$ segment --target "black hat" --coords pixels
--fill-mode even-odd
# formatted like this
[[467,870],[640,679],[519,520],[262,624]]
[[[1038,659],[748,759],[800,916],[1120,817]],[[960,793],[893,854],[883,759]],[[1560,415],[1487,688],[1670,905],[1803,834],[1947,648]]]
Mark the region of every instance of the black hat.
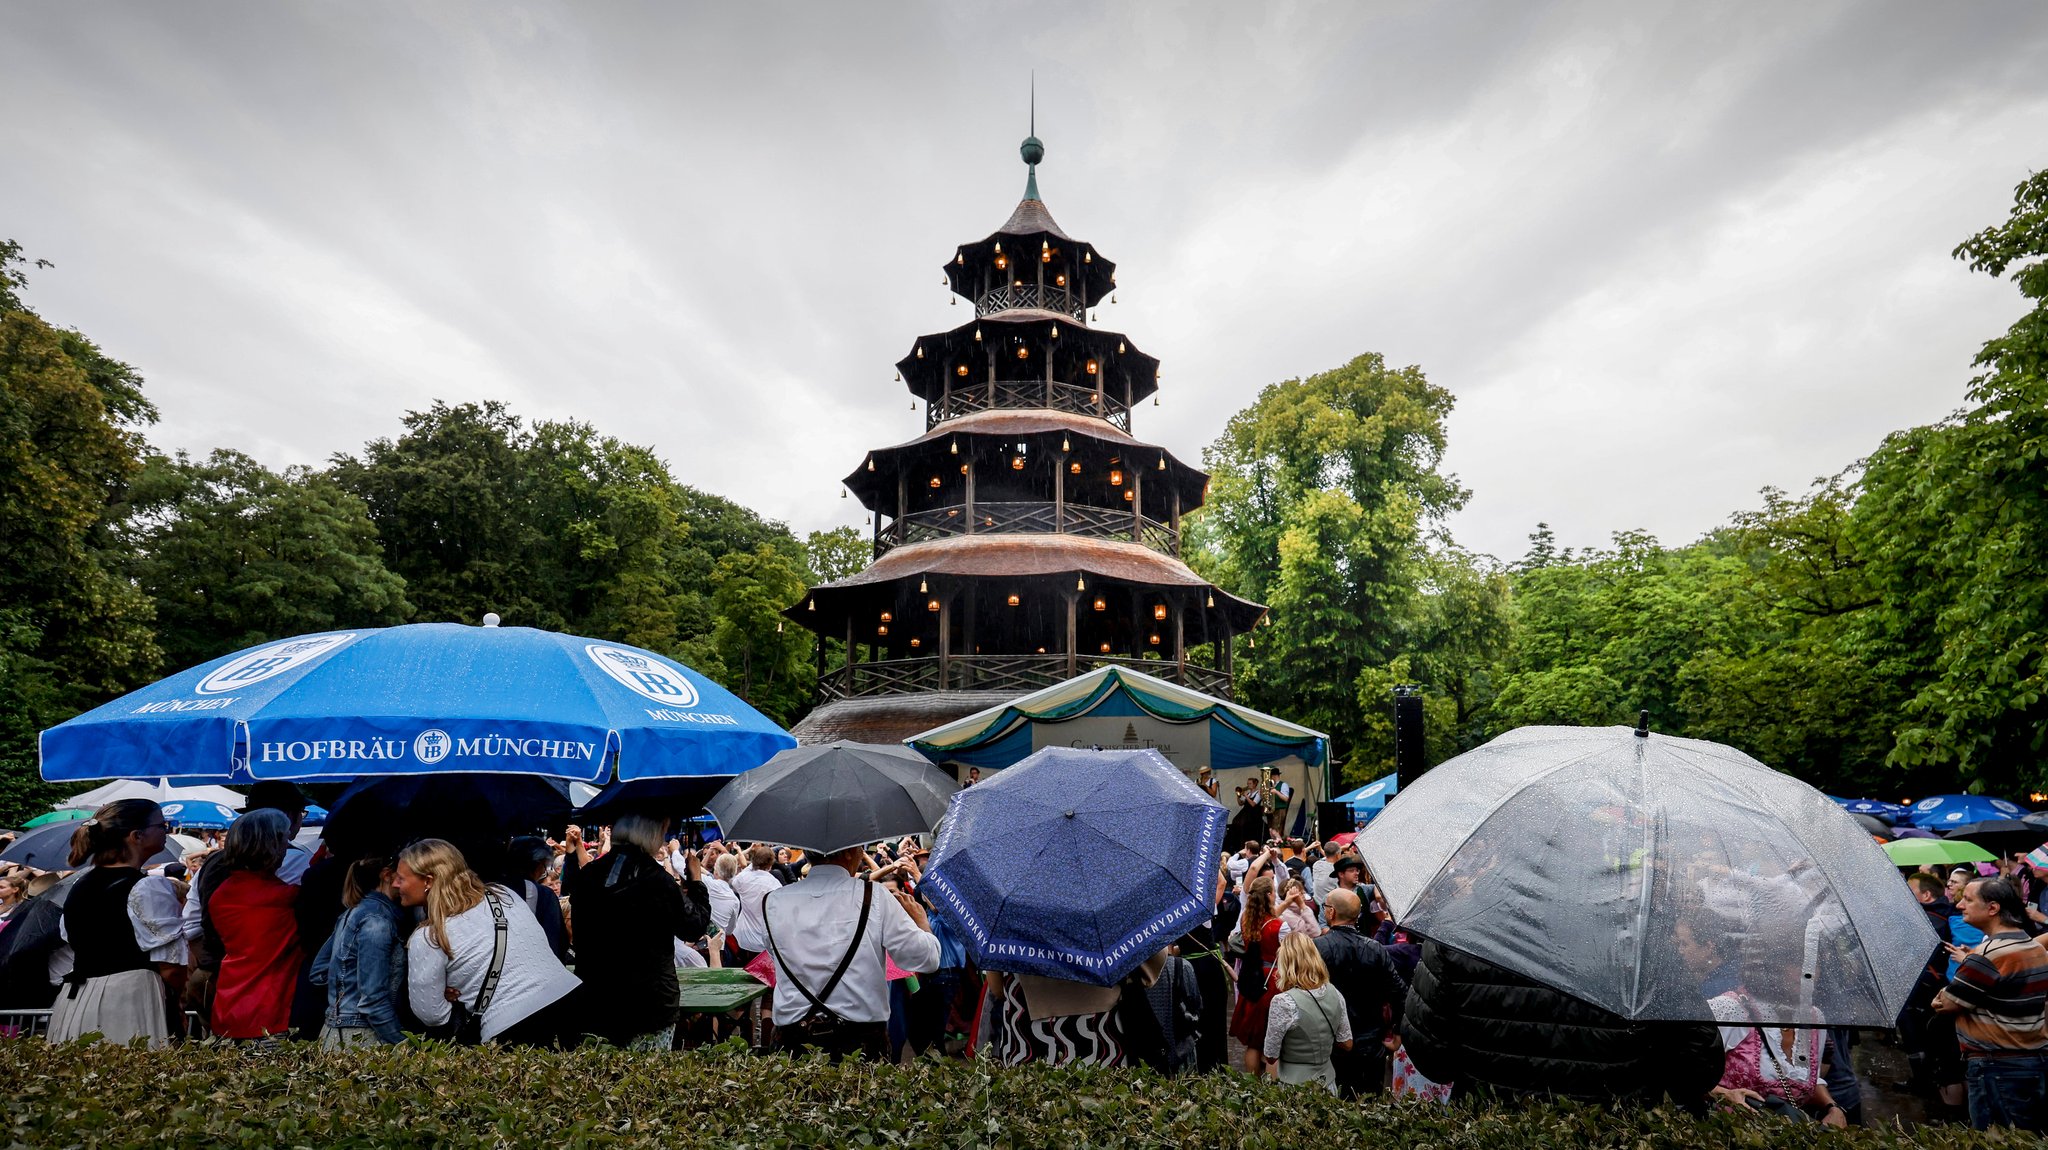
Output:
[[308,804],[306,797],[296,784],[288,781],[266,780],[256,783],[250,790],[245,803],[245,811],[271,809],[290,814],[303,812]]
[[1332,874],[1339,874],[1352,869],[1363,871],[1363,864],[1361,859],[1355,856],[1348,856],[1337,860],[1334,864]]

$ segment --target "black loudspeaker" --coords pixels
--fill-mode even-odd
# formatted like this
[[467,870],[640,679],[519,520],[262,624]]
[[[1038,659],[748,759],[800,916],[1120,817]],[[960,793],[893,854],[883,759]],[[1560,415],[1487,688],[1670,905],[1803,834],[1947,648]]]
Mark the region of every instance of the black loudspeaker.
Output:
[[1316,807],[1316,825],[1318,838],[1326,842],[1332,835],[1355,831],[1355,823],[1352,809],[1349,804],[1334,802],[1319,802]]
[[1404,782],[1410,781],[1428,769],[1425,750],[1423,702],[1419,688],[1398,685],[1394,690],[1395,748],[1395,767],[1398,778]]

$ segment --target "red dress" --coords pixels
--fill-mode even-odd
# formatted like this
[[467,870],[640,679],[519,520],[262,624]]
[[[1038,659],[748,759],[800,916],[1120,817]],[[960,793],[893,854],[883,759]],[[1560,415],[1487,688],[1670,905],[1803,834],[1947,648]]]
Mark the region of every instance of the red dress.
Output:
[[272,876],[239,871],[224,879],[208,900],[207,909],[224,950],[216,981],[211,1026],[217,1036],[234,1039],[254,1039],[289,1031],[291,1007],[302,960],[293,908],[299,889]]
[[[1250,1049],[1263,1051],[1269,1011],[1273,973],[1283,922],[1276,916],[1268,919],[1261,929],[1256,940],[1246,940],[1246,950],[1240,961],[1239,991],[1229,1033]],[[1248,985],[1253,985],[1250,975],[1256,963],[1256,984],[1261,990],[1256,994],[1246,993]]]

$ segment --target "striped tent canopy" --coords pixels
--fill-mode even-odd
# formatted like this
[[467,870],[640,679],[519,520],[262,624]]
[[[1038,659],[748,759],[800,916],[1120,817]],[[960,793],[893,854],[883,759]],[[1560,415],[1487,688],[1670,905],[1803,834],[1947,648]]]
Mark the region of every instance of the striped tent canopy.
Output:
[[1107,666],[908,738],[905,743],[934,761],[991,769],[1007,768],[1033,752],[1035,727],[1079,720],[1145,716],[1175,726],[1203,726],[1208,742],[1205,763],[1218,771],[1264,765],[1292,756],[1309,766],[1321,765],[1327,757],[1327,738],[1323,733],[1120,666]]

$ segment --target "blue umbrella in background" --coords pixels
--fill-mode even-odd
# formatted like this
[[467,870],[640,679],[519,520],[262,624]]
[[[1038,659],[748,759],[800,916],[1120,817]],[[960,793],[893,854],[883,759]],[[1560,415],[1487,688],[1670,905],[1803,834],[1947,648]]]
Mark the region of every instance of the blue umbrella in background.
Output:
[[1049,746],[953,797],[924,880],[939,912],[959,934],[982,969],[1036,974],[1104,986],[1112,985],[1211,913],[1228,812],[1155,750],[1093,751]]
[[529,628],[500,627],[490,615],[483,627],[436,623],[307,635],[238,652],[173,675],[43,732],[40,742],[42,775],[51,781],[130,777],[202,778],[236,783],[264,779],[345,782],[359,777],[483,773],[534,775],[602,783],[617,769],[619,778],[736,774],[795,744],[793,737],[726,690],[664,656],[637,648]]
[[159,804],[166,822],[176,828],[202,830],[225,830],[240,813],[219,803],[203,800],[178,800]]
[[324,826],[330,817],[329,809],[316,804],[309,804],[304,811],[301,821],[302,827],[313,827]]
[[1894,824],[1908,820],[1912,809],[1906,805],[1870,799],[1851,799],[1829,796],[1831,800],[1851,814],[1868,815]]
[[1942,830],[1965,824],[1994,820],[2017,819],[2028,813],[2027,809],[2005,800],[1981,795],[1948,794],[1927,797],[1911,804],[1911,820],[1914,826]]

